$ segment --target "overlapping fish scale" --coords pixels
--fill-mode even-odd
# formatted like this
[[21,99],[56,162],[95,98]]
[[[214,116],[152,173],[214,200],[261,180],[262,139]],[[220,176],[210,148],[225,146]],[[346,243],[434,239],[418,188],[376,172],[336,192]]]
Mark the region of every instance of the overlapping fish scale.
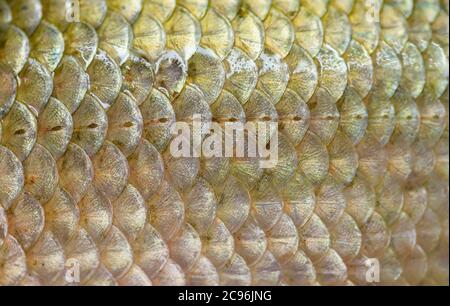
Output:
[[[367,258],[381,261],[381,284],[448,284],[448,163],[448,1],[408,0],[257,0],[127,0],[78,0],[81,23],[69,22],[64,0],[0,0],[0,239],[0,285],[51,285],[68,284],[63,273],[68,260],[79,260],[82,285],[364,285]],[[280,159],[277,168],[262,172],[256,160],[238,159],[173,158],[168,150],[173,122],[189,120],[200,112],[204,124],[265,119],[280,123]]]

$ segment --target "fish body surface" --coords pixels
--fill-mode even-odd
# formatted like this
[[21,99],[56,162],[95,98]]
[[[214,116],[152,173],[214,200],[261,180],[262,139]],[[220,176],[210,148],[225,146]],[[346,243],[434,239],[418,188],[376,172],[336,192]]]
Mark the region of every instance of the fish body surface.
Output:
[[[23,285],[217,286],[402,285],[449,285],[449,77],[448,0],[0,0],[0,286]],[[245,137],[257,136],[261,151],[276,152],[274,163],[266,163],[266,156],[244,156],[232,153],[252,151],[249,146],[231,149],[228,153],[221,146],[216,155],[205,154],[211,147],[211,136],[229,124],[268,124],[276,130],[276,143],[267,130],[246,131]],[[174,154],[180,143],[191,145],[195,140],[180,141],[176,126],[197,127],[202,131],[198,141],[202,150],[186,155]]]

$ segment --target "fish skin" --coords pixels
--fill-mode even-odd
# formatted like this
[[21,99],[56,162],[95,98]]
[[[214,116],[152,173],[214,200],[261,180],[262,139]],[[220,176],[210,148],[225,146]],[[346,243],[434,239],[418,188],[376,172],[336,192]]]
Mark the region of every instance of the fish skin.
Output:
[[[0,0],[0,286],[15,285],[157,286],[276,285],[449,285],[449,104],[448,1],[430,0],[257,0],[74,0],[73,11],[66,12],[65,0]],[[279,163],[274,169],[262,170],[256,160],[237,158],[175,158],[170,154],[171,126],[176,120],[187,121],[198,113],[207,122],[251,121],[267,118],[279,124]],[[367,279],[367,262],[379,264],[379,280]],[[66,278],[66,267],[78,264],[80,280]]]

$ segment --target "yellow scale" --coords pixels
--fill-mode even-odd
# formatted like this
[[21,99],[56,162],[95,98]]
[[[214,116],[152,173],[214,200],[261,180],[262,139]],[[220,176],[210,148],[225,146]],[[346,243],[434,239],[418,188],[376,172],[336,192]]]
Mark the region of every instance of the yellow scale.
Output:
[[[0,285],[371,285],[448,285],[449,231],[448,17],[449,7],[445,0],[13,0],[0,0]],[[272,122],[278,125],[279,158],[275,168],[262,169],[257,158],[176,158],[171,154],[172,126],[177,121],[189,122],[195,115],[222,125],[231,122]],[[67,269],[79,269],[68,277]]]

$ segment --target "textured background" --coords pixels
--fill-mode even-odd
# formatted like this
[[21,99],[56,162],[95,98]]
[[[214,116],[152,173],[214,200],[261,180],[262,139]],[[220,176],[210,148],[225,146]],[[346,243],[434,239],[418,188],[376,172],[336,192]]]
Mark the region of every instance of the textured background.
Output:
[[[449,285],[449,233],[448,20],[449,0],[142,0],[79,0],[79,22],[68,23],[64,0],[0,0],[0,285],[66,285],[65,265],[69,259],[80,262],[81,285],[366,285],[366,259],[379,259],[382,285]],[[201,114],[204,121],[271,121],[279,123],[280,162],[275,169],[261,170],[256,159],[230,158],[173,158],[167,148],[171,138],[169,128],[176,120],[189,122],[194,114]]]

